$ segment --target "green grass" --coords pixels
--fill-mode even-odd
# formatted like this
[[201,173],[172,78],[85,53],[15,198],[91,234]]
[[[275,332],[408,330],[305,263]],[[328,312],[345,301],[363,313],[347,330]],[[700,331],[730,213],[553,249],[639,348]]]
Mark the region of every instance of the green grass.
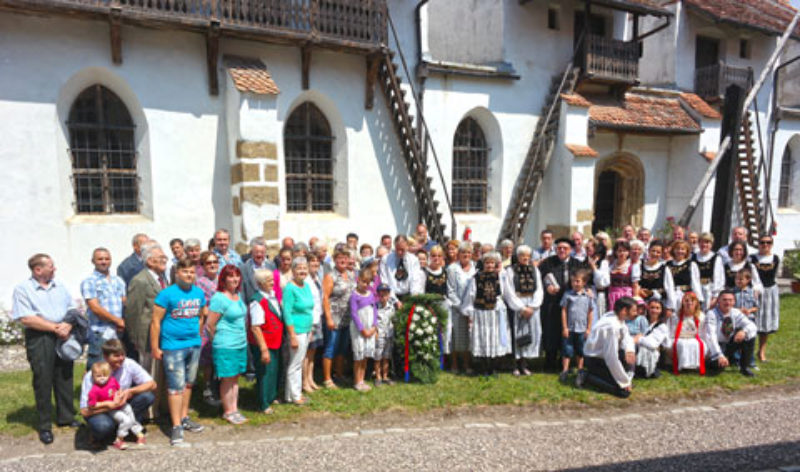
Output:
[[[555,374],[536,374],[531,377],[517,379],[508,374],[502,374],[499,378],[487,380],[443,373],[436,384],[428,385],[398,383],[393,387],[374,389],[365,395],[350,389],[322,390],[312,395],[312,402],[309,406],[277,405],[275,414],[267,416],[256,412],[255,385],[241,380],[240,407],[252,425],[268,424],[282,421],[294,421],[306,417],[327,413],[343,417],[366,415],[384,411],[424,412],[435,409],[490,405],[553,405],[566,406],[578,404],[594,406],[619,405],[622,401],[588,390],[579,390],[574,387],[560,384]],[[704,377],[691,373],[675,376],[667,373],[657,380],[636,380],[633,399],[639,401],[660,398],[665,399],[686,396],[696,396],[715,391],[728,391],[793,383],[800,379],[800,296],[792,295],[782,297],[781,330],[771,337],[768,352],[769,362],[761,365],[756,378],[745,378],[732,369],[718,376]],[[0,434],[18,436],[33,432],[36,422],[30,372],[0,373]],[[202,420],[222,423],[217,410],[206,406],[200,399],[200,391],[196,388],[193,406]],[[78,400],[80,380],[84,365],[75,365],[76,405]]]

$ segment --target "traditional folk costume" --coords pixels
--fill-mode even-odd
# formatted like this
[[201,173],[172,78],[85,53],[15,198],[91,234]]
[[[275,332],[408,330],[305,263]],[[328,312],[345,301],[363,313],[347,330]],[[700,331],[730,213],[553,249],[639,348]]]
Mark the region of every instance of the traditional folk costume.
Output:
[[[449,314],[449,302],[447,296],[447,271],[443,267],[436,270],[432,270],[428,268],[423,269],[423,282],[424,286],[422,291],[426,294],[434,294],[442,296],[443,300],[439,302],[441,307]],[[441,337],[442,354],[450,354],[450,340],[452,329],[450,315],[448,318],[445,322],[445,327],[443,332],[439,333]]]
[[[503,271],[501,278],[503,286],[503,298],[512,312],[513,340],[513,351],[515,359],[533,358],[539,356],[541,340],[541,332],[540,309],[543,299],[543,288],[539,270],[533,265],[524,265],[514,264]],[[528,307],[533,308],[533,314],[527,319],[522,316],[521,311]]]
[[629,260],[619,268],[615,260],[610,267],[610,286],[608,289],[608,306],[613,309],[615,302],[620,298],[625,296],[630,297],[634,296],[633,291],[633,284],[638,283],[641,276],[641,268],[638,264],[634,264]]
[[673,373],[677,375],[682,369],[698,369],[701,375],[705,375],[705,359],[708,355],[708,345],[710,334],[710,330],[702,313],[695,316],[682,316],[678,312],[669,318],[668,325],[672,347],[672,359]]
[[724,276],[722,257],[714,252],[710,251],[705,254],[700,252],[694,253],[691,258],[698,268],[703,299],[702,304],[703,310],[706,311],[712,299],[716,297],[715,288],[715,281]]
[[493,358],[501,357],[511,352],[510,335],[508,328],[506,309],[502,299],[503,291],[498,272],[479,271],[472,278],[462,299],[461,312],[467,315],[472,322],[472,326],[470,332],[471,352],[474,357]]
[[657,370],[658,362],[660,358],[660,351],[662,347],[667,348],[669,340],[669,329],[666,323],[662,321],[654,323],[650,323],[646,332],[639,340],[637,346],[636,363],[637,369],[637,377],[640,373],[646,378],[653,377]]
[[447,325],[451,327],[449,331],[445,351],[446,353],[459,352],[465,352],[470,350],[470,344],[469,323],[465,313],[462,312],[462,301],[470,281],[475,274],[475,267],[472,262],[465,271],[458,262],[454,262],[447,269],[447,294],[448,304],[450,308],[450,318]]
[[640,287],[646,300],[655,299],[661,300],[668,309],[675,309],[674,296],[675,291],[672,273],[667,267],[666,263],[662,261],[648,261],[648,263],[643,263],[641,269],[641,274],[639,282]]
[[702,304],[704,300],[703,296],[699,270],[697,264],[688,258],[678,262],[672,259],[666,264],[671,273],[674,285],[673,294],[674,307],[668,307],[676,311],[680,310],[684,293],[691,291],[697,296],[699,302]]
[[751,262],[755,267],[757,271],[763,287],[761,302],[761,307],[756,316],[756,324],[758,333],[765,334],[773,333],[777,331],[779,327],[780,304],[778,286],[776,281],[778,268],[780,263],[780,258],[776,255],[755,255],[751,257]]
[[607,299],[607,290],[611,283],[609,262],[606,259],[598,260],[598,265],[597,270],[592,270],[587,262],[587,268],[591,273],[591,277],[587,283],[587,288],[591,290],[594,294],[594,313],[599,315],[613,309],[613,306],[608,306]]
[[735,281],[737,273],[743,270],[750,271],[752,278],[751,285],[756,292],[760,293],[763,289],[760,277],[755,265],[751,263],[746,259],[735,264],[732,260],[723,264],[723,276],[722,280],[715,280],[715,284],[716,296],[724,289],[734,290],[737,287]]

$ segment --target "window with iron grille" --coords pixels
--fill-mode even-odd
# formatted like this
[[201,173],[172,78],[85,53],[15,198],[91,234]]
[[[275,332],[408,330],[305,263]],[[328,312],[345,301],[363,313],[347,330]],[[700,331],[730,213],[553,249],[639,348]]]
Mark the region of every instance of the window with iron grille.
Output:
[[787,208],[792,206],[791,189],[793,178],[793,163],[792,154],[789,148],[787,147],[782,158],[780,179],[779,186],[779,199],[778,204],[779,208]]
[[468,117],[461,121],[455,133],[453,149],[453,184],[452,199],[454,212],[482,213],[487,211],[488,170],[488,148],[484,134],[477,121]]
[[333,173],[334,161],[332,154],[333,136],[328,122],[324,115],[316,106],[309,102],[305,102],[296,108],[288,118],[284,131],[284,148],[286,171],[287,212],[328,212],[334,210],[333,195]]
[[75,212],[81,214],[139,213],[139,195],[137,169],[137,155],[134,142],[134,125],[128,110],[118,96],[102,85],[92,85],[83,91],[75,100],[71,108],[67,124],[70,143],[69,151],[72,162],[72,182],[75,194]]

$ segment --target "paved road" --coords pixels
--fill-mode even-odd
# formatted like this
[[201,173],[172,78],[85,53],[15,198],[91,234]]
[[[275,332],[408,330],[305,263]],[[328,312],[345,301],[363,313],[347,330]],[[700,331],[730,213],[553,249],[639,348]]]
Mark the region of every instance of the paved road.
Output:
[[555,412],[546,415],[530,410],[484,410],[480,413],[442,417],[408,417],[401,427],[368,428],[369,419],[341,420],[353,430],[332,429],[330,434],[318,434],[313,424],[277,431],[265,428],[233,429],[217,428],[209,433],[186,437],[194,440],[189,448],[169,448],[159,433],[151,433],[151,444],[146,449],[133,451],[107,451],[93,454],[85,451],[51,452],[59,449],[40,449],[48,453],[11,457],[23,450],[4,444],[0,450],[0,471],[141,470],[179,471],[196,470],[260,471],[265,470],[442,470],[521,470],[586,469],[600,471],[647,470],[702,471],[761,470],[800,464],[800,387],[786,391],[755,393],[673,406],[617,408],[605,412],[598,410]]

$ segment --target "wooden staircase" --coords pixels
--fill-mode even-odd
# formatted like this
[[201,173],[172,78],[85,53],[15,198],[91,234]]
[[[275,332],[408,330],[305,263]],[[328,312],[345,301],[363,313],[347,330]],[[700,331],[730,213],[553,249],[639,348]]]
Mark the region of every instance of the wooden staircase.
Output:
[[413,124],[415,117],[410,114],[410,105],[405,98],[406,92],[401,86],[402,81],[397,72],[399,66],[393,62],[394,52],[388,51],[380,57],[379,72],[379,80],[400,144],[416,197],[420,220],[426,224],[431,238],[441,242],[445,240],[446,228],[442,221],[442,215],[438,210],[440,202],[434,197],[435,191],[431,186],[432,178],[428,176],[428,167],[426,163],[416,129]]
[[573,67],[572,60],[568,65],[564,73],[553,77],[548,94],[541,112],[526,158],[516,182],[509,206],[506,212],[497,243],[505,239],[510,239],[516,243],[520,243],[531,209],[535,202],[542,185],[544,175],[555,147],[560,117],[561,103],[561,93],[572,93],[577,83],[581,68]]
[[755,145],[755,133],[752,127],[752,112],[743,113],[735,165],[736,173],[736,183],[743,226],[749,230],[749,243],[753,246],[757,246],[758,236],[763,233],[766,227],[762,203],[759,166],[757,160]]

